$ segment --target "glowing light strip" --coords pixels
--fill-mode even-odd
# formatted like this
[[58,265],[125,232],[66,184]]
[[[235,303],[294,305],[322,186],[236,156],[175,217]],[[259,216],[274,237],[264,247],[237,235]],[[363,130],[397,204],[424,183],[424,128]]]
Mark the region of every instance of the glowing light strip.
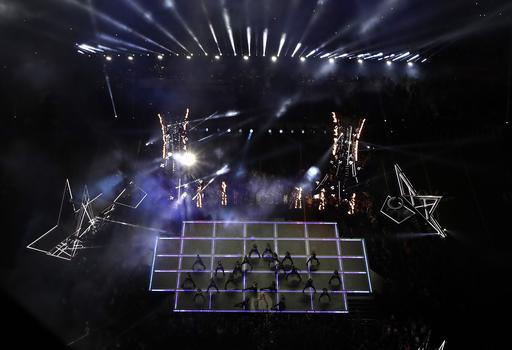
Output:
[[223,55],[222,54],[217,38],[212,24],[210,22],[209,26],[210,30],[215,42],[218,49],[219,55]]
[[366,270],[369,286],[369,292],[372,293],[372,286],[369,272],[368,261],[366,251],[364,238],[361,242],[363,247],[363,250],[365,258],[364,261],[366,266]]
[[248,53],[248,56],[251,56],[251,28],[249,27],[248,26],[246,30],[247,36]]
[[268,35],[268,30],[266,27],[263,32],[263,49],[262,56],[264,57],[266,54],[266,50]]
[[[337,244],[338,260],[341,278],[341,289],[345,291],[345,285],[344,276],[345,272],[343,268],[343,264],[342,260],[341,253],[340,241],[338,239]],[[345,292],[343,295],[344,305],[345,311],[349,312],[348,311],[347,296]],[[339,233],[337,225],[336,226],[336,236],[339,237]]]
[[[310,249],[308,237],[307,225],[305,223],[304,225],[304,235],[305,243],[306,255],[309,256],[310,256]],[[313,299],[313,292],[310,287],[309,289],[310,299],[310,306],[311,310],[314,310]],[[308,278],[309,280],[311,277],[311,273],[309,268],[306,263],[306,266]]]
[[296,46],[293,52],[292,53],[291,57],[294,57],[295,55],[302,45],[300,42],[296,45]]
[[156,272],[156,270],[154,269],[156,257],[158,242],[159,241],[158,236],[156,236],[154,250],[152,265],[150,277],[149,289],[151,292],[152,288],[152,284],[154,272]]
[[[274,245],[274,251],[278,256],[279,258],[278,246],[278,237],[277,224],[274,224],[273,227],[273,231],[274,239],[273,237]],[[279,277],[278,273],[275,273],[276,289],[277,289],[276,294],[275,304],[279,303]]]
[[279,57],[285,42],[286,38],[286,33],[283,33],[281,37],[278,50],[277,55],[277,57]]
[[200,309],[196,310],[190,309],[192,310],[174,310],[174,312],[180,312],[184,313],[191,312],[200,312],[227,313],[272,313],[292,314],[307,313],[330,314],[342,314],[349,313],[346,311],[337,311],[331,310],[327,311],[315,310],[314,311],[308,310],[303,311],[289,310],[280,311],[274,310],[202,310]]
[[307,58],[314,54],[316,51],[316,49],[315,49],[311,51],[305,56]]
[[405,52],[407,53],[404,53],[394,58],[392,61],[396,61],[402,58],[404,58],[409,55],[410,55],[410,52]]
[[[182,269],[181,270],[175,269],[156,269],[152,271],[155,273],[176,273],[180,272],[201,273],[212,273],[216,271],[212,268],[208,270],[204,270]],[[365,275],[368,273],[364,271],[344,271],[339,274],[356,275]],[[315,270],[310,273],[314,275],[317,274],[321,275],[324,274],[333,274],[333,272],[329,270],[325,270],[321,271]],[[274,274],[274,271],[262,270],[254,270],[250,273],[263,274]],[[306,258],[310,256],[298,256],[294,255],[293,258],[300,258],[298,257]],[[210,257],[210,255],[201,254],[201,257]],[[240,255],[237,255],[236,258],[240,258]],[[220,257],[222,256],[216,255],[214,257]],[[339,260],[343,257],[338,257]],[[195,257],[195,255],[189,257]],[[361,259],[365,259],[362,256]],[[319,258],[323,257],[317,256]]]
[[[180,282],[181,272],[178,272],[177,280],[176,284],[176,288],[175,303],[174,309],[177,309],[179,295],[178,290],[179,292]],[[183,252],[183,246],[184,240],[181,240],[180,245],[180,256]],[[185,234],[185,223],[184,225],[183,223],[182,228],[181,236],[184,238]],[[182,264],[182,258],[180,257],[178,261],[178,268],[180,271]]]
[[229,37],[233,52],[234,56],[237,56],[232,30],[228,11],[226,7],[224,7],[223,10],[223,16],[226,27]]
[[[317,255],[318,258],[327,259],[345,258],[350,259],[364,259],[364,256],[341,255]],[[196,254],[157,254],[157,257],[192,257],[190,258],[196,257]],[[216,257],[229,258],[239,258],[241,254],[215,254]],[[294,255],[294,257],[301,258],[308,258],[308,255]],[[211,257],[211,255],[205,254],[201,254],[202,256],[207,257]],[[284,257],[284,255],[277,255],[280,257]],[[280,241],[280,238],[277,238],[277,241]],[[216,241],[218,238],[216,236]]]

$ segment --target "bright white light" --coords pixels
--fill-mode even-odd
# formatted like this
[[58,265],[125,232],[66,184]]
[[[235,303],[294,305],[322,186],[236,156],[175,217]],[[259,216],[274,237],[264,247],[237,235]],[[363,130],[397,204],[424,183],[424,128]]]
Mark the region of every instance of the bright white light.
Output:
[[363,64],[363,60],[362,59],[358,59],[357,61],[359,64]]
[[160,60],[164,59],[163,58],[163,55],[159,55],[156,57]]
[[324,58],[328,57],[331,53],[326,53],[322,55],[321,54],[320,58]]
[[392,62],[388,60],[387,62],[386,60],[386,64],[389,66],[393,65],[392,64]]
[[300,42],[296,45],[296,46],[291,56],[291,57],[295,57],[294,56],[298,50],[299,50],[302,45]]
[[305,56],[307,58],[312,55],[316,52],[316,49],[315,49],[311,51]]
[[227,132],[230,133],[231,131],[230,127],[229,129],[228,127]]
[[106,56],[106,60],[109,61],[113,60],[112,59],[112,57],[110,56]]
[[270,129],[268,129],[268,133],[271,134],[272,132],[272,130]]
[[228,173],[230,169],[228,165],[226,163],[222,168],[216,171],[215,175],[217,176],[222,175]]
[[282,134],[283,132],[282,128],[281,130],[280,128],[279,133]]
[[272,56],[271,58],[272,62],[276,62],[277,61],[277,57],[276,56]]
[[267,41],[268,37],[268,30],[266,27],[263,32],[263,49],[262,56],[265,56],[266,52]]
[[232,48],[234,56],[236,56],[237,55],[235,47],[234,39],[232,30],[230,22],[229,14],[228,13],[227,8],[224,8],[223,11],[223,16],[224,20],[227,30]]
[[132,61],[134,58],[133,56],[128,56],[128,60]]
[[238,111],[227,111],[225,114],[226,117],[232,117],[237,116],[241,113]]
[[279,57],[282,49],[284,45],[286,38],[286,33],[283,33],[280,40],[278,51],[277,53],[277,57]]
[[219,54],[218,56],[217,54],[215,57],[216,60],[219,60],[220,58]]
[[189,167],[193,166],[196,162],[197,161],[196,157],[193,153],[187,152],[183,152],[185,153],[179,153],[174,155],[174,159],[179,163],[184,166]]
[[413,62],[409,62],[406,64],[410,67],[414,66],[414,63]]
[[209,25],[211,33],[217,46],[219,54],[221,54],[221,52],[219,44],[213,27],[211,23]]
[[306,58],[304,57],[300,57],[300,61],[303,62],[307,61],[306,60]]
[[190,60],[192,58],[191,55],[186,56],[187,59]]
[[251,54],[251,28],[249,27],[248,26],[246,30],[247,36],[248,52],[249,57]]
[[313,166],[309,168],[306,173],[306,177],[309,181],[313,181],[320,173],[320,169],[318,167],[314,166]]
[[334,58],[329,58],[329,63],[333,64],[335,62]]
[[248,60],[250,58],[246,55],[244,55],[243,58],[244,60]]
[[251,130],[248,132],[253,133],[253,129],[249,129]]

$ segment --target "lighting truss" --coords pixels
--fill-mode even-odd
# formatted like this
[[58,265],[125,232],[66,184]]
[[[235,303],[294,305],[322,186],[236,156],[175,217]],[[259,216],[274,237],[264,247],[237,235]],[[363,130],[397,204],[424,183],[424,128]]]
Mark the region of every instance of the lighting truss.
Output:
[[425,195],[419,195],[409,180],[399,166],[395,163],[395,171],[399,188],[400,195],[394,197],[388,195],[380,211],[384,215],[397,224],[401,224],[415,215],[421,216],[430,227],[440,236],[444,238],[446,235],[443,229],[433,215],[434,212],[443,196]]

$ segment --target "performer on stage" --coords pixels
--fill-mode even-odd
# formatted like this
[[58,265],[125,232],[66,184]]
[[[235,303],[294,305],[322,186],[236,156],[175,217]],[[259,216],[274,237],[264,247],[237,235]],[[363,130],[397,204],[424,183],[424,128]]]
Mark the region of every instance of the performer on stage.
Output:
[[268,244],[267,242],[266,247],[262,254],[262,258],[268,261],[274,260],[273,259],[273,252],[269,243]]
[[[318,258],[317,257],[315,252],[312,252],[311,256],[308,259],[306,263],[306,266],[308,266],[310,270],[316,270],[320,264],[320,262]],[[315,264],[312,263],[315,262]]]
[[205,300],[204,294],[200,288],[197,288],[193,298],[194,303],[198,304],[198,300],[201,304],[204,304]]
[[286,310],[285,299],[284,295],[281,295],[279,303],[275,304],[271,309],[271,310],[278,311],[284,311]]
[[245,255],[242,261],[241,266],[241,270],[244,275],[247,271],[247,266],[249,266],[251,272],[253,269],[253,267],[249,260],[248,256],[246,255]]
[[291,257],[290,253],[287,251],[286,250],[285,256],[282,260],[281,263],[283,266],[287,266],[287,264],[285,264],[285,261],[287,261],[290,263],[288,264],[292,266],[294,265],[293,263],[293,259]]
[[252,258],[252,254],[257,254],[259,259],[260,257],[261,259],[261,254],[259,252],[258,248],[256,244],[253,244],[253,245],[250,251],[248,256],[250,257],[248,258]]
[[222,181],[221,184],[221,205],[223,206],[227,206],[228,202],[227,191],[227,185],[225,181]]
[[233,273],[232,273],[234,278],[238,278],[242,276],[243,274],[242,267],[239,261],[237,260],[233,269]]
[[203,204],[203,195],[204,197],[203,189],[204,189],[202,180],[199,180],[198,183],[196,193],[196,207],[198,208],[202,208]]
[[277,288],[276,283],[275,281],[272,281],[270,286],[266,287],[261,289],[261,291],[264,291],[275,292],[273,293],[277,292]]
[[[182,289],[192,289],[196,288],[196,285],[192,278],[191,274],[189,273],[187,273],[187,274],[181,285]],[[187,285],[187,283],[192,285],[192,288],[187,288],[186,283]]]
[[217,266],[214,274],[216,278],[217,276],[217,274],[219,270],[222,271],[223,275],[224,278],[225,274],[225,271],[221,261],[219,260],[217,264]]
[[303,289],[303,293],[305,293],[305,290],[309,288],[313,289],[313,290],[316,295],[316,289],[313,284],[313,281],[310,277],[306,282],[306,284],[304,288]]
[[328,289],[324,287],[323,289],[322,287],[322,292],[318,299],[319,303],[322,303],[322,298],[327,298],[328,301],[326,302],[330,303],[331,301],[331,297],[328,292]]
[[[338,270],[334,270],[333,274],[330,278],[328,282],[329,285],[331,289],[334,287],[341,287],[342,285],[342,281],[339,273]],[[332,281],[334,280],[338,280],[338,284],[333,286]]]
[[219,290],[213,278],[211,278],[208,286],[206,292],[209,292],[210,288],[215,288],[218,294]]
[[288,281],[288,279],[290,276],[294,276],[298,278],[298,280],[299,284],[302,280],[302,278],[297,268],[293,265],[291,265],[291,269],[286,275],[285,279]]
[[193,264],[192,266],[192,270],[197,271],[196,266],[198,265],[202,267],[202,270],[205,270],[206,268],[206,267],[201,258],[199,254],[197,254],[196,259]]
[[244,310],[249,310],[250,303],[250,299],[251,298],[247,297],[242,302],[234,304],[234,307],[238,307],[243,309]]
[[228,286],[229,284],[233,284],[235,287],[236,289],[237,284],[233,274],[232,273],[228,275],[228,278],[226,282],[225,281],[224,289],[227,290],[228,290]]

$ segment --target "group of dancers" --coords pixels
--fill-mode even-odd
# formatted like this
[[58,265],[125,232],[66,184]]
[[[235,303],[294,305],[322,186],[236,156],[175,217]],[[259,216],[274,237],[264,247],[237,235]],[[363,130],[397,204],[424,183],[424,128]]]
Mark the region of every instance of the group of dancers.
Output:
[[[257,245],[253,244],[252,248],[247,255],[244,255],[242,261],[236,261],[231,272],[224,283],[224,291],[229,291],[237,289],[239,279],[253,270],[253,265],[251,261],[256,258],[262,259],[268,263],[269,267],[276,275],[276,281],[279,274],[283,273],[287,282],[298,284],[302,283],[302,277],[294,262],[290,252],[287,251],[282,259],[272,249],[269,243],[260,255]],[[338,270],[334,270],[328,281],[329,288],[324,287],[318,298],[318,303],[331,303],[331,297],[329,293],[329,289],[342,288],[342,280]],[[185,290],[196,290],[193,299],[195,303],[204,303],[205,299],[203,292],[195,283],[190,272],[188,272],[182,282],[181,288]],[[226,273],[221,260],[218,260],[216,267],[205,291],[209,293],[214,290],[218,293],[220,291],[215,280],[220,272],[224,278]],[[262,288],[258,288],[258,283],[254,282],[249,286],[242,289],[243,291],[252,293],[256,296],[261,292],[277,293],[277,285],[275,280],[268,285]],[[315,252],[311,253],[306,262],[306,266],[309,271],[314,271],[318,269],[320,262]],[[202,271],[206,270],[206,266],[198,253],[191,267],[192,271]],[[312,278],[308,278],[301,293],[305,294],[312,291],[313,294],[318,293]],[[286,310],[285,299],[284,295],[281,295],[279,302],[272,306],[270,310],[279,311]],[[233,306],[246,310],[250,309],[250,298],[248,297]],[[229,289],[232,285],[233,289]]]

